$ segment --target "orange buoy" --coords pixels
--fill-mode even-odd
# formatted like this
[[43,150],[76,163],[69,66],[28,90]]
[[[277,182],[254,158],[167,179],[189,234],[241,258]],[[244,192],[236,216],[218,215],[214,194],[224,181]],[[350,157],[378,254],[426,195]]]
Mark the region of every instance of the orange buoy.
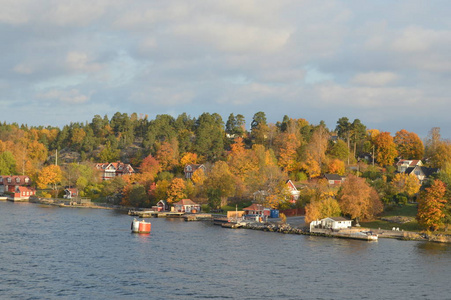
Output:
[[139,225],[138,233],[142,233],[146,234],[150,233],[151,229],[151,223],[149,222],[141,221]]

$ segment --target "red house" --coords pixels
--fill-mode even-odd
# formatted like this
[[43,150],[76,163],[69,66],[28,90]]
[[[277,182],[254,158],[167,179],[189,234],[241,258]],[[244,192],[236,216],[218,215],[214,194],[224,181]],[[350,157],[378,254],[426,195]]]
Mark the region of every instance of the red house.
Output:
[[23,176],[0,176],[0,195],[7,195],[8,200],[15,201],[28,201],[30,197],[36,194],[36,190],[31,187],[31,179],[27,176]]

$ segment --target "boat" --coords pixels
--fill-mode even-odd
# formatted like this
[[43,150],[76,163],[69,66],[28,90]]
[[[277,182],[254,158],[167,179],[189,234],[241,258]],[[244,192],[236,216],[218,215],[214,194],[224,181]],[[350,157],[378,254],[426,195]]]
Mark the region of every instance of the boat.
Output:
[[151,223],[144,220],[137,220],[135,217],[131,224],[131,229],[132,233],[149,234],[151,230]]
[[350,234],[350,236],[351,238],[368,240],[369,241],[377,241],[378,239],[378,235],[370,231],[360,231],[358,232],[354,232]]

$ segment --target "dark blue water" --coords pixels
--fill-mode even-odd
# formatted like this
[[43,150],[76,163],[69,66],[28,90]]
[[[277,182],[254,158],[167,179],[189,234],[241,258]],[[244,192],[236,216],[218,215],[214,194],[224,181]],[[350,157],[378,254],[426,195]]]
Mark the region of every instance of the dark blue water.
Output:
[[152,219],[152,235],[135,235],[130,233],[131,217],[111,210],[77,209],[48,207],[27,203],[0,202],[0,298],[5,299],[451,299],[451,247],[447,245],[382,239],[377,242],[369,242],[262,232],[258,231],[225,229],[203,222],[185,222],[179,219]]

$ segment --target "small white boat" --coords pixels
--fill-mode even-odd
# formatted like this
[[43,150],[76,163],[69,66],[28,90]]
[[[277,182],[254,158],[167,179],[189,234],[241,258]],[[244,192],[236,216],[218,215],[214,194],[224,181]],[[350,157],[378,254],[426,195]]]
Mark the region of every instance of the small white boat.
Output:
[[138,233],[145,234],[149,234],[151,230],[151,223],[144,220],[137,220],[135,217],[131,224],[131,229],[132,233]]
[[377,241],[378,239],[378,235],[373,233],[370,231],[362,231],[358,232],[355,232],[351,233],[351,238],[361,239],[365,239],[369,241]]

